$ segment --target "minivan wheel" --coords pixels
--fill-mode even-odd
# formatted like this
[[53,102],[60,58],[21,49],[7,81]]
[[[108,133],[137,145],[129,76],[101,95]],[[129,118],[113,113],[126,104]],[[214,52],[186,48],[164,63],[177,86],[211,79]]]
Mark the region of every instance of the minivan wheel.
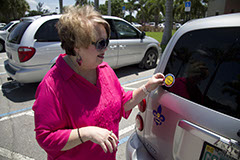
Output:
[[0,52],[3,52],[5,49],[4,45],[4,41],[0,41]]
[[143,59],[142,63],[144,67],[144,68],[148,69],[156,67],[156,65],[158,57],[157,51],[153,49],[150,49],[150,51],[149,49],[145,55],[144,59]]

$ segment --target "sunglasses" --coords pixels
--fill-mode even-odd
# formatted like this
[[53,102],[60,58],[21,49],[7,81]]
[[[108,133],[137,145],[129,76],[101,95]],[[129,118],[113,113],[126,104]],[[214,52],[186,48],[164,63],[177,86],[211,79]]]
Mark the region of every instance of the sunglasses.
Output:
[[96,42],[92,42],[93,45],[95,45],[96,50],[99,51],[106,49],[109,43],[109,38],[105,39],[100,39],[97,41]]

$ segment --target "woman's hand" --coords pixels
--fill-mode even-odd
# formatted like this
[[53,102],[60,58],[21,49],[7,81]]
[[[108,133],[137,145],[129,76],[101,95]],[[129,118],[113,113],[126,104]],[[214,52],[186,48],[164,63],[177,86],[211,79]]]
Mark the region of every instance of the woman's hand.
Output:
[[101,146],[105,153],[109,150],[112,154],[114,148],[115,152],[117,150],[118,140],[117,136],[111,131],[108,130],[103,128],[93,126],[89,126],[89,127],[80,128],[83,140],[85,142],[86,140],[90,140],[94,143],[99,144]]
[[149,92],[155,89],[160,85],[164,85],[164,81],[165,77],[162,73],[157,73],[153,75],[152,78],[150,78],[148,82],[147,82],[145,86],[146,88]]

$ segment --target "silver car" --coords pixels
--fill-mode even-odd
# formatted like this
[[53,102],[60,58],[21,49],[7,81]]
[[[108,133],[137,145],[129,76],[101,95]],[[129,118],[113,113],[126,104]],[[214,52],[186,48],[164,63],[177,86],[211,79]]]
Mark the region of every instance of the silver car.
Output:
[[7,36],[16,25],[21,21],[18,20],[14,20],[16,21],[12,21],[10,22],[2,28],[0,30],[0,52],[1,52],[5,50],[5,41],[7,37]]
[[126,151],[126,159],[129,160],[148,160],[152,159],[165,160],[240,160],[240,13],[193,20],[185,24],[173,35],[166,48],[154,73],[164,73],[165,77],[165,85],[151,92],[145,100],[139,104],[139,113],[136,118],[136,130],[131,136],[128,141]]
[[[6,43],[6,53],[9,59],[4,62],[6,73],[13,79],[21,83],[26,83],[39,82],[55,62],[59,54],[65,53],[60,46],[60,42],[55,25],[58,21],[61,15],[52,15],[48,16],[40,16],[32,18],[23,18],[21,23],[14,29],[8,37]],[[110,43],[104,60],[113,68],[117,68],[133,64],[138,64],[142,68],[151,68],[155,67],[160,53],[161,52],[158,41],[145,35],[145,33],[140,31],[128,22],[120,18],[111,16],[103,16],[104,19],[108,21],[111,27],[111,32]]]

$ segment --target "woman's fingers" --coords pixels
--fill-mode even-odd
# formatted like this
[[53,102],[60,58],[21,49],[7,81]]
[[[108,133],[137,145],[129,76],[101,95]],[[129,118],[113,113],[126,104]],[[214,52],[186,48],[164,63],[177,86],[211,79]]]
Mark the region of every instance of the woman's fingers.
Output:
[[114,133],[113,133],[109,135],[108,139],[111,143],[115,151],[117,150],[118,139]]
[[102,148],[105,153],[107,153],[108,150],[112,153],[114,149],[116,152],[118,144],[118,139],[117,137],[113,132],[106,129],[101,128],[97,127],[88,127],[91,128],[91,129],[92,132],[90,132],[91,136],[90,135],[91,139],[90,140],[94,143],[99,144]]
[[99,144],[101,146],[105,153],[107,153],[108,150],[104,142],[103,142]]
[[114,152],[113,151],[113,150],[112,141],[111,143],[112,139],[111,141],[109,137],[105,142],[106,145],[110,153]]

